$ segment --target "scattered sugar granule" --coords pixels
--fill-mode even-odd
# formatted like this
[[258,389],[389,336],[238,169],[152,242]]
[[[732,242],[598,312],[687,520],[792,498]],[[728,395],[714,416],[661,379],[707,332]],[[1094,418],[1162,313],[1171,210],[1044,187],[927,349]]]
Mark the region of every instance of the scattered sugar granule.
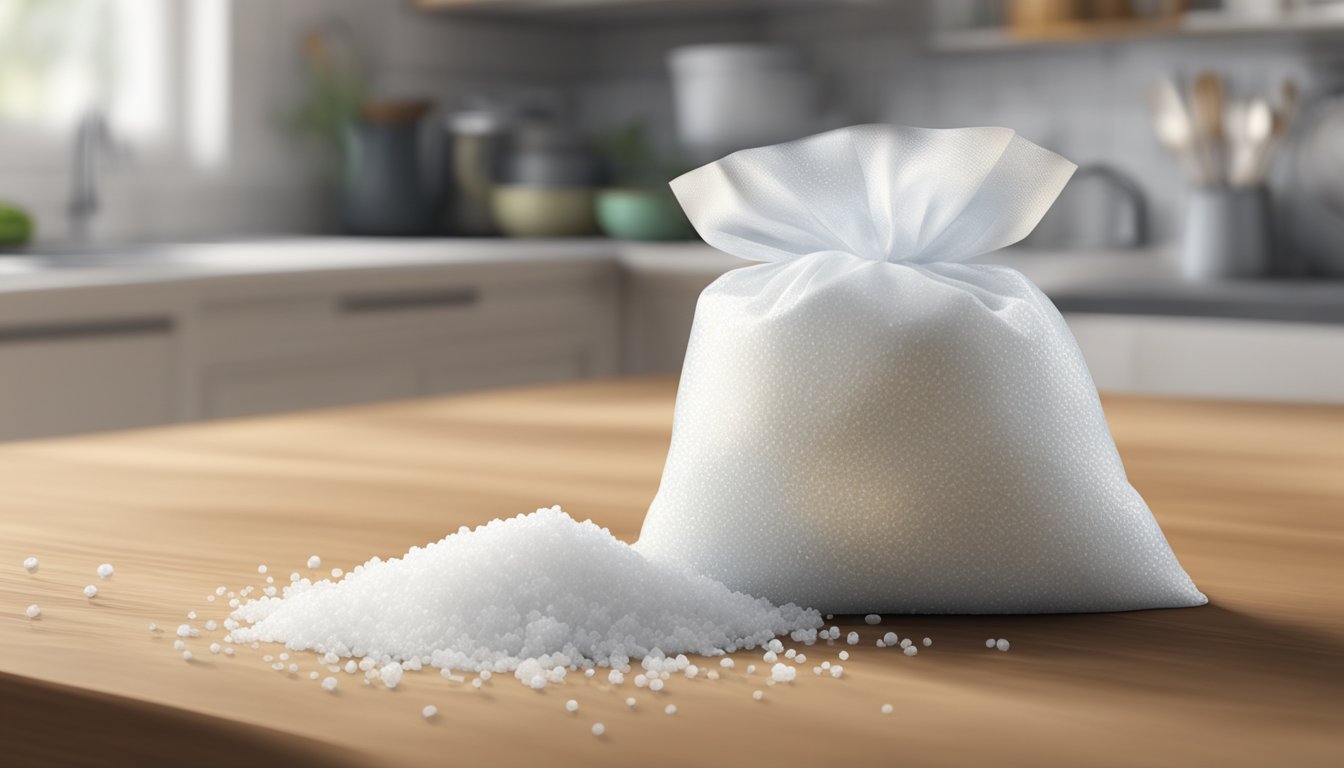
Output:
[[922,645],[925,647],[931,647],[933,643],[932,639],[928,637],[924,637],[922,640]]
[[823,661],[820,667],[824,670],[829,670],[832,665],[830,661]]
[[650,680],[648,686],[651,691],[656,692],[663,690],[665,684],[661,678],[657,678]]
[[894,709],[892,705],[888,703],[881,706],[880,710],[883,715],[889,715],[893,713]]
[[711,669],[706,672],[707,679],[712,680],[716,680],[720,679],[720,675],[718,671],[713,669]]
[[866,624],[871,625],[877,625],[881,623],[882,619],[880,615],[876,614],[870,614],[865,616],[864,620]]
[[637,704],[637,700],[633,697],[626,697],[625,703],[628,708],[635,708]]
[[225,647],[223,653],[227,656],[233,656],[235,652],[233,647]]
[[210,594],[206,596],[206,601],[209,602],[213,602],[216,600],[216,596],[212,594]]
[[311,555],[307,560],[307,567],[310,569],[316,569],[321,567],[321,558],[316,555]]
[[732,669],[735,665],[734,659],[730,658],[723,658],[720,662],[720,666],[725,669]]
[[767,649],[778,654],[784,651],[782,642],[776,638],[772,638],[766,645]]
[[990,649],[995,648],[996,644],[996,640],[994,638],[990,638],[985,640],[985,647]]
[[589,667],[584,670],[584,676],[587,678],[593,678],[597,671],[593,668]]
[[771,680],[778,682],[790,682],[795,679],[797,672],[797,668],[781,662],[774,665],[771,670]]
[[605,731],[605,727],[603,723],[598,722],[592,725],[591,731],[594,736],[602,736]]
[[216,588],[214,592],[215,596],[224,596],[227,590],[226,586],[221,585]]
[[491,679],[493,675],[491,670],[487,669],[484,669],[479,672],[479,676],[481,680],[488,681]]
[[391,689],[396,687],[402,679],[403,669],[400,664],[394,662],[382,667],[378,674],[385,686]]
[[288,661],[291,655],[287,652],[281,652],[277,658],[282,661]]
[[422,708],[421,712],[423,719],[429,719],[433,718],[438,714],[438,710],[436,706],[431,704]]
[[314,680],[318,680],[321,674],[317,671],[313,671],[309,673],[309,679]]
[[794,662],[797,664],[802,664],[806,663],[807,659],[806,655],[799,653],[794,658]]
[[764,696],[764,692],[760,690],[755,690],[752,695],[752,698],[757,701],[763,700]]
[[153,632],[157,632],[158,630],[157,624],[152,622],[148,624],[148,631],[152,633]]
[[858,632],[851,632],[847,634],[846,640],[847,644],[852,646],[858,644],[860,640]]
[[918,654],[918,648],[913,645],[904,648],[904,654],[909,657],[914,656]]
[[777,654],[773,651],[767,651],[762,658],[766,663],[771,664],[775,663],[778,659]]
[[675,715],[677,712],[677,706],[674,704],[668,704],[665,708],[665,714],[670,715]]
[[300,670],[296,663],[291,663],[288,667],[288,672],[292,674],[296,673]]
[[338,680],[334,677],[327,677],[321,681],[321,687],[328,692],[335,691],[338,685]]
[[874,643],[877,648],[886,648],[886,643],[880,638]]
[[353,674],[358,671],[358,666],[356,662],[352,659],[348,660],[344,666],[344,671],[348,674]]
[[785,653],[785,659],[793,659],[797,655],[797,651],[794,649],[788,649]]
[[624,681],[624,675],[619,669],[613,669],[608,672],[607,678],[608,682],[613,685],[621,685]]
[[575,699],[571,699],[566,701],[564,706],[567,711],[572,713],[577,711],[579,708],[579,703]]
[[900,642],[900,647],[904,649],[913,646],[913,641],[909,638],[903,638]]
[[637,688],[642,688],[647,686],[648,682],[648,677],[642,674],[638,674],[634,679],[634,683]]
[[22,566],[28,574],[34,574],[38,572],[40,566],[38,559],[34,556],[29,556],[23,560]]
[[822,667],[818,666],[814,666],[813,671],[814,675],[820,676],[823,671]]
[[218,654],[221,650],[221,645],[218,643],[212,643],[208,648],[209,652],[213,654]]
[[41,609],[39,605],[35,604],[31,604],[26,608],[25,613],[29,619],[38,619],[41,615]]
[[535,690],[540,690],[546,688],[546,680],[544,676],[540,675],[536,675],[530,679],[530,687]]
[[83,593],[86,598],[92,599],[97,595],[98,591],[97,587],[93,585],[88,585],[83,589]]
[[296,572],[292,572],[289,579],[291,583],[298,582],[302,578],[300,574]]
[[840,665],[833,665],[830,670],[830,673],[832,677],[837,679],[842,677],[844,673],[844,668]]
[[848,660],[850,656],[849,652],[843,650],[838,653],[838,658],[843,661]]
[[339,663],[340,657],[333,652],[327,652],[320,659],[324,665],[331,665]]
[[[358,648],[387,662],[421,658],[440,669],[513,671],[530,659],[547,659],[539,674],[552,667],[622,666],[648,649],[662,648],[666,656],[694,654],[713,656],[774,643],[781,654],[784,649],[777,637],[821,626],[820,613],[792,605],[777,606],[651,560],[591,522],[578,522],[555,507],[457,532],[427,546],[413,547],[401,557],[369,560],[340,581],[301,581],[285,588],[283,597],[270,595],[244,603],[230,616],[244,625],[232,633],[239,642],[278,642],[295,649]],[[530,554],[502,573],[497,565],[502,556],[522,551]],[[649,674],[684,670],[690,661],[678,659],[673,667],[648,670]],[[520,655],[518,637],[529,639]],[[529,685],[532,675],[517,678]]]
[[182,658],[186,661],[190,662],[193,658],[193,653],[189,650],[182,650]]
[[266,574],[269,568],[264,564],[262,564],[257,566],[257,574]]
[[96,572],[99,577],[105,579],[111,578],[114,574],[114,569],[112,565],[108,563],[103,563],[97,566]]
[[274,662],[270,667],[275,671],[283,671],[285,666],[282,662]]
[[882,638],[883,643],[888,646],[896,645],[900,640],[895,632],[887,632]]
[[698,666],[692,664],[687,666],[683,673],[688,679],[693,679],[697,677],[699,673],[699,669]]
[[471,681],[472,687],[477,689],[481,688],[483,684],[481,678],[476,678]]
[[179,639],[174,641],[174,649],[180,651],[185,649],[186,645],[184,641]]
[[197,619],[197,613],[193,610],[186,613],[186,618],[193,621]]
[[756,670],[756,666],[753,664],[749,664],[746,668],[746,675],[750,675],[754,674]]
[[1010,647],[1010,642],[1006,639],[998,639],[995,644],[995,646],[999,651],[1004,652],[1008,651]]
[[341,568],[333,568],[330,572],[331,577],[335,579],[339,579],[345,574]]

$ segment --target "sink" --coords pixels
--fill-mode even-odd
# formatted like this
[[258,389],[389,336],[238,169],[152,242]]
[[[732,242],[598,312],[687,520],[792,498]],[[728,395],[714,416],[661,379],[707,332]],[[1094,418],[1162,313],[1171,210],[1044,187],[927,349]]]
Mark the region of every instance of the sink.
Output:
[[162,246],[132,243],[62,243],[56,242],[17,247],[0,247],[0,275],[19,274],[59,270],[98,270],[180,263],[183,258]]

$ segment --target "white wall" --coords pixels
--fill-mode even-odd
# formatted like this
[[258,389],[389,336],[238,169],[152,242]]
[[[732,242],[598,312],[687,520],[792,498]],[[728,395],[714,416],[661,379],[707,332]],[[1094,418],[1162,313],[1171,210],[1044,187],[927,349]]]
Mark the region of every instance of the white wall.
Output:
[[594,32],[596,43],[585,81],[575,86],[592,130],[599,131],[633,118],[645,117],[665,144],[671,145],[672,102],[663,59],[669,48],[686,42],[739,40],[788,42],[806,48],[846,122],[884,121],[923,126],[1006,125],[1080,163],[1106,162],[1137,178],[1148,196],[1155,240],[1171,240],[1177,233],[1185,186],[1177,167],[1152,136],[1146,104],[1147,87],[1160,75],[1189,75],[1210,68],[1231,75],[1233,87],[1264,91],[1291,75],[1310,92],[1344,81],[1344,58],[1337,37],[1316,41],[1295,37],[1213,40],[1155,40],[1127,44],[1056,47],[988,53],[942,54],[929,52],[925,2],[910,0],[874,8],[811,10],[667,27],[618,26]]

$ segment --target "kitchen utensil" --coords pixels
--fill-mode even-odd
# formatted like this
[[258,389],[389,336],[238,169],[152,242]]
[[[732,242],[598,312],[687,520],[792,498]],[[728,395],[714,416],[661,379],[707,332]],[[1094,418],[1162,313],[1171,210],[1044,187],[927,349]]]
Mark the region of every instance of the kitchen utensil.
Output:
[[793,139],[812,131],[817,121],[818,86],[797,50],[786,46],[750,44],[712,44],[674,48],[668,59],[673,81],[678,132],[685,149],[697,159],[711,159],[739,149]]
[[1262,183],[1268,172],[1270,154],[1277,136],[1281,136],[1284,129],[1282,120],[1272,110],[1268,102],[1261,97],[1253,100],[1247,105],[1244,116],[1245,124],[1243,134],[1247,149],[1247,166],[1240,177],[1230,179],[1235,186],[1249,186]]
[[576,132],[549,117],[535,116],[517,123],[509,133],[496,175],[496,180],[502,184],[544,186],[594,186],[597,176],[597,164],[584,139]]
[[1192,110],[1195,137],[1209,175],[1207,181],[1215,184],[1220,183],[1226,178],[1225,137],[1223,117],[1225,108],[1225,92],[1222,77],[1210,72],[1205,72],[1196,77],[1193,87]]
[[478,108],[450,114],[445,121],[448,137],[448,146],[444,156],[446,163],[445,171],[447,203],[446,219],[449,230],[453,235],[482,236],[496,234],[498,230],[493,219],[490,197],[496,169],[501,157],[504,131],[507,125],[507,116],[498,110]]
[[594,210],[594,189],[583,185],[578,187],[502,184],[496,184],[491,192],[493,218],[502,233],[511,237],[533,238],[552,237],[573,237],[591,235],[597,232]]
[[604,189],[598,192],[596,214],[599,225],[605,234],[615,239],[645,241],[688,239],[694,235],[694,229],[669,188],[614,188]]
[[1302,123],[1290,148],[1291,159],[1284,185],[1284,204],[1279,211],[1285,223],[1283,232],[1296,268],[1301,272],[1344,277],[1344,211],[1344,91],[1322,96],[1302,112]]
[[429,234],[435,230],[438,216],[435,192],[421,161],[420,123],[431,107],[427,102],[385,102],[365,104],[359,117],[349,125],[346,132],[345,164],[342,189],[344,223],[351,234],[385,236],[408,236]]
[[1271,233],[1269,197],[1266,187],[1237,188],[1220,186],[1194,187],[1187,204],[1184,240],[1180,263],[1181,275],[1187,279],[1200,280],[1261,277],[1269,273],[1271,264]]
[[1201,154],[1195,150],[1195,139],[1193,123],[1185,103],[1176,84],[1168,78],[1162,78],[1153,85],[1149,94],[1155,134],[1164,147],[1180,159],[1189,177],[1201,183],[1208,183],[1211,175]]

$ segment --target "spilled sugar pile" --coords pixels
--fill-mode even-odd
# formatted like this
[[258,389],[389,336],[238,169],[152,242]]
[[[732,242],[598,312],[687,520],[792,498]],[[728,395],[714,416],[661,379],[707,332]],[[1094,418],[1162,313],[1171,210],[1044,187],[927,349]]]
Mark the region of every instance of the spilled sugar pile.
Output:
[[590,521],[577,522],[556,507],[458,532],[387,562],[375,557],[338,581],[297,579],[278,597],[265,597],[239,605],[229,624],[234,642],[282,642],[292,649],[430,665],[444,669],[514,671],[520,666],[544,668],[599,665],[623,668],[632,660],[663,652],[714,655],[767,644],[777,634],[812,639],[822,623],[820,613],[791,604],[780,606],[736,592],[674,564],[652,562]]

